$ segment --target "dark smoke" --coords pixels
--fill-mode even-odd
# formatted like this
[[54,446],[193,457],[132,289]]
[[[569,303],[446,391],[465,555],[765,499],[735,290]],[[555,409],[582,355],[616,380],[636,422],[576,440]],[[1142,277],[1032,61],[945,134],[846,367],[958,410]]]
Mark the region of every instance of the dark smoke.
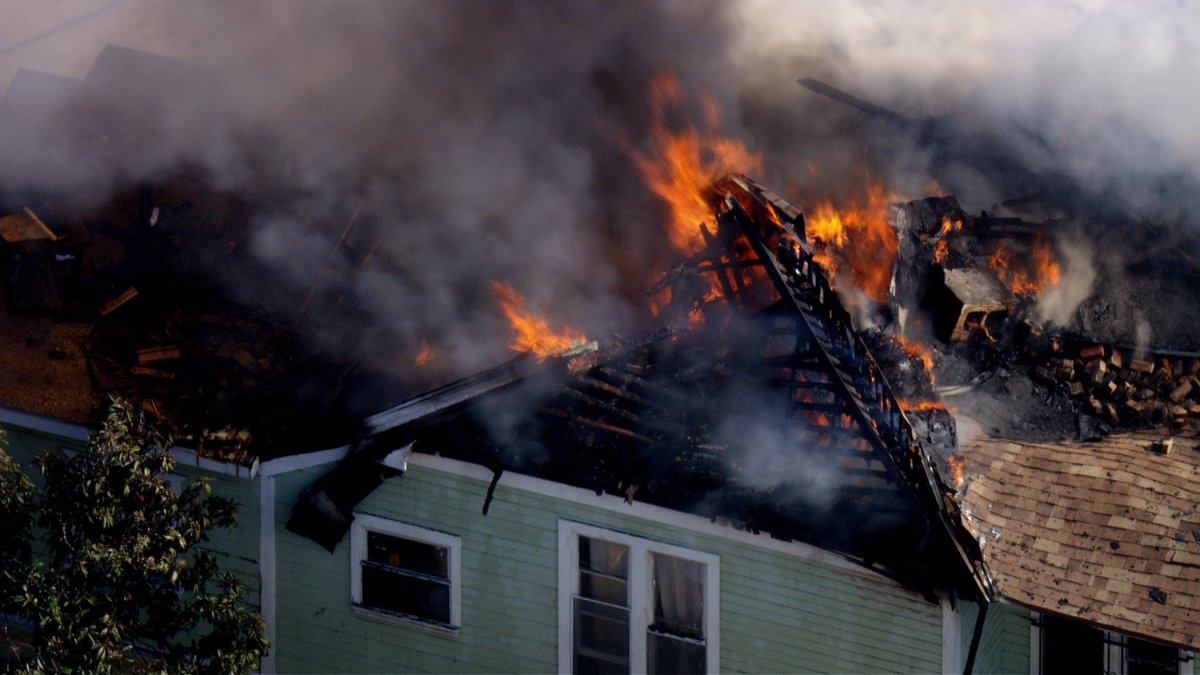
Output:
[[[598,337],[638,330],[648,276],[675,257],[661,234],[661,211],[622,147],[642,145],[648,123],[647,84],[658,72],[673,72],[688,91],[711,95],[725,111],[729,134],[749,140],[765,161],[764,181],[804,205],[815,198],[859,191],[865,168],[907,197],[921,197],[934,180],[975,212],[1035,188],[1066,201],[1076,216],[1104,228],[1190,225],[1200,200],[1200,145],[1192,120],[1200,95],[1195,69],[1200,60],[1200,8],[1184,2],[1024,2],[968,7],[947,1],[823,3],[787,0],[643,2],[399,2],[390,0],[161,3],[142,0],[45,4],[31,0],[5,0],[6,28],[0,35],[0,82],[7,82],[19,65],[80,78],[107,42],[174,56],[205,67],[195,78],[204,104],[112,87],[102,99],[117,107],[135,100],[150,139],[137,155],[100,161],[80,151],[61,131],[96,113],[66,100],[8,158],[1,180],[99,203],[113,190],[186,164],[201,166],[220,190],[281,193],[246,219],[258,267],[216,271],[239,297],[254,298],[264,273],[288,291],[286,319],[307,303],[311,338],[321,347],[394,372],[408,371],[422,339],[438,348],[430,368],[440,377],[469,372],[507,357],[507,329],[487,289],[491,279],[508,281],[546,315]],[[914,125],[898,133],[796,85],[801,76],[815,76],[905,115]],[[354,211],[360,212],[346,245],[337,245]]]
[[[490,280],[504,280],[526,295],[535,309],[600,338],[628,327],[644,306],[641,290],[674,254],[662,244],[658,210],[622,145],[638,145],[648,123],[647,94],[651,77],[671,71],[691,90],[736,79],[726,60],[733,34],[722,3],[350,2],[224,2],[166,6],[132,0],[66,29],[71,35],[48,34],[42,39],[95,56],[98,43],[115,42],[181,57],[204,66],[202,95],[182,101],[147,94],[139,80],[111,82],[98,97],[115,108],[131,100],[148,137],[137,154],[95,164],[61,136],[62,123],[20,140],[25,160],[5,171],[6,182],[96,201],[131,180],[152,179],[185,162],[202,166],[220,190],[283,193],[251,218],[251,247],[274,280],[292,287],[291,314],[307,300],[307,320],[320,347],[359,356],[391,370],[407,370],[422,339],[438,349],[432,366],[445,374],[469,372],[507,357],[508,330],[488,289]],[[257,295],[261,268],[219,271],[241,296]],[[63,124],[76,123],[95,112],[69,100],[55,111]],[[350,238],[339,247],[346,223],[360,206]],[[87,56],[78,57],[77,73],[86,72]],[[5,59],[18,61],[20,48]]]

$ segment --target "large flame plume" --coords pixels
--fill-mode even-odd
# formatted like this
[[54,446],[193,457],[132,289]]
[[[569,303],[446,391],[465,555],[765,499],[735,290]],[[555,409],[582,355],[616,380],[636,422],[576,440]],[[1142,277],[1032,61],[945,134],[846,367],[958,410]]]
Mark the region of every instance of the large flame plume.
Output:
[[[893,268],[898,252],[898,241],[895,231],[888,222],[888,205],[899,199],[888,192],[883,183],[868,179],[867,189],[863,195],[836,206],[831,200],[822,200],[806,215],[805,224],[807,237],[817,248],[836,252],[848,268],[849,281],[876,302],[887,302]],[[846,283],[846,278],[836,258],[827,252],[818,258],[835,282]]]
[[514,351],[534,354],[540,361],[552,356],[559,356],[588,342],[588,338],[583,334],[568,326],[563,326],[560,331],[554,331],[547,320],[530,312],[527,308],[525,298],[509,285],[501,282],[492,282],[492,290],[499,303],[501,310],[509,321],[513,331],[513,338],[510,346]]
[[762,171],[762,159],[742,142],[719,135],[720,113],[714,101],[701,97],[705,121],[704,129],[687,128],[675,133],[664,122],[668,112],[687,103],[686,95],[678,81],[672,74],[661,74],[651,84],[650,106],[653,116],[650,133],[650,148],[648,153],[631,150],[631,155],[646,179],[649,186],[670,208],[669,239],[678,250],[688,255],[698,252],[704,245],[699,226],[713,219],[712,202],[707,193],[715,180],[732,173],[754,173]]

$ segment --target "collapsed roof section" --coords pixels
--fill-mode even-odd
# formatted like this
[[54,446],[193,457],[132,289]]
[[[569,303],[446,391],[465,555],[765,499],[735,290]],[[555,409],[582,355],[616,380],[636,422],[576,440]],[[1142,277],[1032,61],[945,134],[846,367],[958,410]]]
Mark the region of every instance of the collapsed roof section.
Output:
[[783,200],[742,176],[731,176],[712,186],[714,230],[702,225],[704,248],[666,276],[658,289],[659,320],[668,327],[638,344],[618,343],[596,353],[539,363],[528,357],[397,406],[366,420],[369,437],[362,447],[305,492],[288,526],[332,549],[347,530],[353,506],[390,474],[383,458],[410,443],[414,449],[479,463],[500,474],[511,470],[716,519],[784,539],[797,539],[844,554],[929,594],[941,584],[987,598],[990,592],[977,549],[944,497],[950,489],[939,479],[896,399],[804,239],[802,214]]

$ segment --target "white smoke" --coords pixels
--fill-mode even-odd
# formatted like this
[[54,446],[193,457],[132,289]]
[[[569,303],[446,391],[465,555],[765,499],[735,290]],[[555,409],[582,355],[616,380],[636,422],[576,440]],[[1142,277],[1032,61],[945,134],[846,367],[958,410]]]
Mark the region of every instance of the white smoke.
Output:
[[1034,310],[1034,314],[1038,321],[1048,326],[1057,327],[1065,327],[1071,324],[1080,305],[1092,295],[1096,283],[1097,271],[1094,265],[1095,253],[1085,239],[1059,240],[1056,246],[1060,268],[1060,276],[1058,282],[1042,291],[1039,295]]
[[[1194,76],[1200,57],[1200,5],[1168,0],[1134,3],[1103,0],[1046,3],[1029,0],[1001,3],[964,3],[936,0],[829,3],[801,0],[750,0],[738,5],[744,28],[736,55],[744,73],[767,72],[773,81],[749,77],[757,95],[769,95],[782,107],[790,107],[795,125],[805,125],[807,116],[801,102],[811,103],[815,95],[800,96],[789,90],[782,76],[812,75],[918,120],[929,118],[959,129],[964,140],[979,134],[1005,146],[1032,170],[1064,175],[1092,194],[1116,193],[1130,210],[1169,217],[1198,204],[1195,190],[1200,170],[1200,144],[1191,113],[1200,103],[1200,80]],[[923,166],[947,183],[973,211],[1013,195],[973,174],[972,167]],[[898,166],[908,172],[922,161],[919,155]]]

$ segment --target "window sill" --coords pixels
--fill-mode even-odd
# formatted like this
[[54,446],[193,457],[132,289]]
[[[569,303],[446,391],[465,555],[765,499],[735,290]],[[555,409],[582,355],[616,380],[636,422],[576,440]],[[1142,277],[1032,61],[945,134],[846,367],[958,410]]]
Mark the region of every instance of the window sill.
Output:
[[446,638],[457,638],[460,632],[460,627],[442,624],[418,618],[395,614],[358,605],[352,604],[353,612],[361,618],[381,623],[409,626],[430,634]]

